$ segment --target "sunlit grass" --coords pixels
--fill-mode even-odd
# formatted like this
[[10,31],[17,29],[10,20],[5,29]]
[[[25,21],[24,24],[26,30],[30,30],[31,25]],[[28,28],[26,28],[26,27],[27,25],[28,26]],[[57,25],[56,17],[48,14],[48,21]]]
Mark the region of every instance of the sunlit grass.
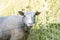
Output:
[[[33,12],[38,11],[42,13],[40,15],[36,17],[36,23],[35,24],[30,31],[30,34],[28,40],[60,40],[60,28],[59,30],[60,26],[59,28],[60,24],[54,24],[55,23],[60,23],[60,0],[0,0],[0,16],[6,16],[15,15],[16,14],[17,15],[19,10],[25,11],[29,10],[27,11],[32,11]],[[53,23],[53,24],[49,24],[47,23]],[[44,24],[48,24],[48,25],[47,26]],[[44,28],[45,28],[45,29],[44,30]]]
[[43,25],[41,26],[40,24],[40,29],[32,29],[30,30],[30,34],[28,40],[60,40],[60,24],[56,23],[52,23],[45,26]]

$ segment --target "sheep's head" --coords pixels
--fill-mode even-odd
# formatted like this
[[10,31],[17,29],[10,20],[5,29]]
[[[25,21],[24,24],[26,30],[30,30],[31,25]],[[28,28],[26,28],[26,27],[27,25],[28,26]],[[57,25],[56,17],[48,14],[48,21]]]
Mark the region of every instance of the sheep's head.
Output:
[[25,25],[29,27],[33,26],[35,20],[35,16],[39,15],[41,13],[39,12],[38,11],[34,13],[35,12],[26,12],[18,11],[19,14],[23,16],[23,21]]

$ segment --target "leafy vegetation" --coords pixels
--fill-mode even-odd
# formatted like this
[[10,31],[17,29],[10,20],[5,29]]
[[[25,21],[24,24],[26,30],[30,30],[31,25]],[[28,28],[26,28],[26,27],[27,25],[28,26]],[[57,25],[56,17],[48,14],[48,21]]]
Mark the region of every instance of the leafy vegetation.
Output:
[[60,40],[60,24],[54,23],[50,23],[50,24],[43,26],[43,25],[39,27],[41,28],[37,29],[31,29],[30,31],[30,35],[28,39],[29,40]]
[[[60,0],[0,0],[0,16],[3,16],[16,15],[14,14],[19,15],[18,12],[18,10],[26,11],[30,11],[35,12],[36,11],[40,11],[41,13],[38,17],[37,16],[35,22],[36,20],[36,22],[32,29],[30,30],[30,34],[28,40],[60,40],[60,24],[57,23],[60,23]],[[48,24],[51,23],[53,24]],[[57,24],[54,24],[55,23]]]

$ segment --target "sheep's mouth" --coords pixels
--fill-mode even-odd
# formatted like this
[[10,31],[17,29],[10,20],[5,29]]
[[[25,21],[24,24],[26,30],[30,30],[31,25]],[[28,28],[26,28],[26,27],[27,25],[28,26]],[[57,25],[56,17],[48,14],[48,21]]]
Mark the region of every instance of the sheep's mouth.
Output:
[[30,25],[24,24],[25,26],[29,27],[29,28],[33,26],[34,25]]
[[25,25],[28,27],[33,27],[31,26]]

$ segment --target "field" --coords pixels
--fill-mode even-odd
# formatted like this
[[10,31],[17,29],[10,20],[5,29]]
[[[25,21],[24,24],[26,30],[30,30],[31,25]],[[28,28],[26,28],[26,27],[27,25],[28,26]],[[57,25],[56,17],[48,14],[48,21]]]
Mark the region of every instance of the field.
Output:
[[30,11],[34,12],[38,11],[42,13],[40,15],[35,17],[36,18],[35,22],[36,22],[33,26],[30,31],[30,34],[27,40],[60,40],[60,0],[0,0],[0,16],[6,16],[15,15],[19,15],[18,12],[19,10],[24,11]]
[[60,40],[60,23],[53,23],[49,24],[44,26],[45,25],[41,25],[39,29],[31,29],[30,31],[30,35],[28,39],[29,40]]

